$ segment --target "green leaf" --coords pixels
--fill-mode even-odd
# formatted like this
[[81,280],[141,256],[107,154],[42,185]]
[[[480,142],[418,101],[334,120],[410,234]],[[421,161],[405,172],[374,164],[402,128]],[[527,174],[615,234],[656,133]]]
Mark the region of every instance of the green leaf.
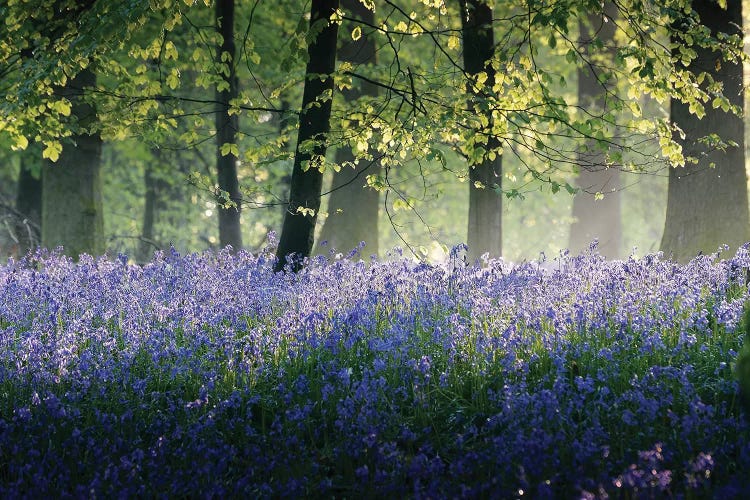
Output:
[[305,207],[298,206],[296,210],[296,212],[304,216],[313,217],[315,216],[316,212],[314,209]]
[[46,146],[42,153],[43,158],[48,159],[53,162],[57,162],[62,151],[62,144],[57,141],[45,141]]
[[16,137],[15,138],[15,142],[12,148],[14,151],[21,150],[25,150],[28,146],[28,140],[25,136],[21,135],[20,135]]
[[55,111],[64,116],[70,116],[72,107],[71,102],[64,98],[59,100],[51,102],[51,109]]
[[411,208],[408,203],[404,200],[399,198],[399,199],[394,200],[393,204],[393,208],[394,212],[396,212],[410,209]]
[[175,72],[173,72],[168,75],[167,76],[165,81],[167,85],[170,89],[175,90],[179,85],[180,81],[179,74]]
[[220,148],[220,152],[222,156],[226,156],[231,154],[237,157],[239,156],[239,152],[238,145],[233,143],[224,143]]

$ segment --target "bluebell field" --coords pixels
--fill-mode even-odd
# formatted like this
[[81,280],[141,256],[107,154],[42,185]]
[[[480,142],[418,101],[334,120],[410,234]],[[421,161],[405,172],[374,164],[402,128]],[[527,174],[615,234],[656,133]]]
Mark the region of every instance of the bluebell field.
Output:
[[56,254],[38,253],[0,267],[0,497],[159,497],[352,497],[578,498],[741,497],[750,491],[750,429],[733,371],[747,328],[742,309],[749,298],[745,278],[750,256],[744,247],[733,258],[702,256],[682,267],[658,255],[609,262],[595,253],[517,264],[493,260],[480,267],[416,263],[404,258],[388,262],[316,257],[300,273],[274,273],[272,248],[259,253],[159,254],[145,266],[130,264],[125,257],[72,260]]

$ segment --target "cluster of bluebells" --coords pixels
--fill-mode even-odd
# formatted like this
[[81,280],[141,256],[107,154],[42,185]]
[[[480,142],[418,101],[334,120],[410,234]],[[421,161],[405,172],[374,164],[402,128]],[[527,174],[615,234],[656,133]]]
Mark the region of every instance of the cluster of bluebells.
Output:
[[748,293],[745,279],[750,257],[745,247],[729,260],[702,255],[683,267],[657,255],[608,262],[595,252],[513,265],[498,259],[471,267],[456,259],[439,266],[399,258],[386,262],[333,257],[310,259],[299,273],[274,273],[271,247],[258,254],[226,252],[185,255],[163,252],[141,267],[123,257],[71,260],[58,254],[37,253],[0,269],[0,496],[306,496],[508,497],[741,496],[750,490],[750,426],[737,401],[738,387],[731,370],[748,326],[742,320]]

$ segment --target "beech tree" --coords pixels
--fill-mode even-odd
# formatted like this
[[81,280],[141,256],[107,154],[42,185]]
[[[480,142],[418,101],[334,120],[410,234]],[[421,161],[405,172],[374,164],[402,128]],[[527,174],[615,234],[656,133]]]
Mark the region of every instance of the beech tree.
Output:
[[333,20],[339,6],[339,0],[312,0],[310,15],[310,39],[307,52],[308,57],[300,118],[300,122],[290,186],[289,202],[284,217],[277,253],[276,271],[283,270],[289,265],[294,269],[299,268],[301,258],[309,256],[313,246],[315,226],[319,210],[323,173],[318,166],[324,161],[327,148],[326,134],[330,131],[330,119],[334,85],[333,74],[335,69],[338,23]]
[[71,103],[70,117],[75,121],[76,133],[63,145],[56,162],[47,161],[42,170],[42,245],[48,248],[63,247],[66,254],[76,257],[80,254],[101,255],[104,251],[104,244],[101,183],[101,156],[102,140],[98,132],[91,132],[97,120],[96,109],[84,100],[84,90],[96,85],[96,76],[91,69],[83,69],[59,91],[59,96]]
[[235,4],[234,0],[216,0],[216,25],[221,38],[221,43],[218,49],[216,63],[224,80],[217,88],[216,97],[219,107],[216,113],[216,129],[218,186],[225,199],[218,199],[219,238],[221,247],[231,245],[235,251],[242,248],[242,236],[240,220],[241,197],[237,169],[239,161],[239,151],[237,147],[237,133],[239,129],[239,115],[231,110],[230,103],[238,97],[238,82],[235,68],[237,63],[234,36],[234,14]]
[[[82,253],[98,255],[104,252],[104,226],[102,209],[101,160],[102,139],[98,131],[96,109],[85,97],[86,90],[96,87],[96,74],[89,64],[84,61],[79,70],[75,68],[71,73],[63,74],[60,84],[51,86],[52,92],[59,100],[51,107],[61,115],[57,125],[68,130],[62,134],[68,136],[63,144],[48,140],[43,154],[47,159],[42,169],[41,244],[48,248],[63,247],[65,254],[77,257]],[[67,37],[74,34],[82,17],[95,3],[90,0],[75,0],[55,3],[52,7],[53,19],[40,17],[34,21],[44,35],[37,50],[50,50]],[[24,47],[26,55],[34,52],[30,47]],[[30,57],[24,57],[26,63]]]
[[31,151],[41,151],[41,158],[46,160],[41,170],[42,199],[41,204],[41,244],[50,248],[63,246],[66,253],[75,257],[84,252],[94,255],[103,253],[104,247],[100,167],[102,141],[97,113],[91,94],[97,84],[94,58],[121,41],[113,41],[112,35],[132,26],[144,11],[143,6],[118,10],[102,2],[87,0],[63,0],[55,2],[24,1],[0,6],[4,22],[0,46],[0,70],[6,95],[0,115],[0,130],[11,137],[17,150],[28,149],[30,140],[38,144]]
[[[447,144],[467,159],[470,185],[483,185],[470,177],[482,171],[474,167],[503,159],[503,180],[499,182],[499,167],[487,182],[509,198],[523,197],[525,191],[541,186],[555,193],[562,190],[572,193],[588,190],[595,197],[614,183],[584,181],[580,190],[568,183],[574,170],[603,171],[616,178],[615,170],[642,173],[684,163],[683,149],[673,136],[670,121],[661,115],[644,116],[641,97],[646,96],[663,106],[673,98],[694,109],[711,104],[717,95],[695,91],[700,75],[687,68],[695,54],[684,45],[673,50],[663,42],[675,29],[674,21],[690,2],[680,0],[665,7],[651,2],[614,2],[607,17],[616,27],[621,43],[584,49],[571,32],[578,31],[579,20],[603,9],[600,2],[584,1],[495,5],[496,12],[489,19],[498,38],[482,71],[472,74],[467,61],[462,65],[455,60],[461,41],[451,20],[459,20],[465,46],[472,35],[465,22],[484,3],[456,2],[468,12],[453,17],[445,4],[407,7],[399,2],[388,0],[373,6],[388,23],[374,23],[384,41],[378,57],[387,61],[382,72],[363,75],[355,71],[344,72],[355,79],[365,79],[383,88],[383,105],[364,111],[361,121],[372,123],[378,134],[358,130],[356,140],[369,146],[357,148],[357,158],[384,153],[382,174],[367,181],[385,191],[395,190],[387,174],[417,161],[421,172],[429,166],[421,160],[434,160],[438,168],[449,168],[436,142]],[[603,108],[568,102],[567,93],[561,93],[568,72],[560,69],[562,60],[603,79],[596,84],[603,90],[615,83],[624,91],[607,93]],[[737,59],[740,40],[706,36],[699,23],[692,22],[687,33],[731,59]],[[398,195],[393,202],[393,209],[412,208],[412,200]],[[408,44],[417,53],[434,55],[426,62],[406,57]],[[458,82],[473,94],[468,104],[457,96]],[[479,225],[482,236],[499,233],[485,223]],[[643,146],[657,143],[658,152]],[[583,92],[581,102],[594,97]],[[597,203],[596,211],[608,204]],[[477,51],[464,51],[473,57]]]
[[168,191],[168,185],[164,178],[163,171],[167,169],[166,164],[162,150],[158,148],[151,148],[151,154],[152,160],[146,164],[143,173],[144,199],[144,205],[141,222],[141,230],[139,235],[136,255],[139,262],[148,262],[153,255],[154,251],[159,250],[161,246],[157,239],[155,227],[164,203],[164,199]]
[[[328,203],[328,215],[320,231],[319,242],[327,242],[328,247],[347,252],[357,247],[362,241],[366,242],[365,253],[378,254],[378,219],[380,204],[380,193],[366,184],[367,175],[377,174],[378,164],[376,160],[363,160],[355,165],[355,156],[350,146],[344,142],[336,150],[335,163],[339,167],[334,171]],[[352,37],[351,33],[354,28],[352,22],[348,21],[341,26],[341,41],[337,54],[339,60],[351,64],[353,68],[376,64],[376,45],[372,28],[361,29]],[[369,81],[359,81],[340,91],[346,105],[364,96],[377,97],[380,89]],[[368,8],[359,0],[341,0],[341,8],[367,25],[375,25],[374,12]],[[322,253],[325,249],[319,246],[317,251]],[[355,122],[348,126],[362,126]]]
[[[492,63],[495,45],[493,30],[493,15],[491,5],[483,0],[459,0],[462,29],[464,68],[469,78],[467,88],[472,97],[468,104],[469,109],[484,116],[484,126],[475,132],[483,139],[477,141],[477,145],[484,143],[487,153],[476,162],[469,164],[469,198],[467,242],[469,250],[469,259],[474,260],[486,253],[498,258],[502,252],[502,199],[501,195],[502,167],[499,138],[492,132],[494,119],[491,106],[485,97],[494,91],[496,71]],[[484,86],[480,88],[474,85],[481,73]]]
[[[598,252],[609,258],[620,258],[622,242],[620,175],[619,165],[608,166],[605,152],[598,148],[595,140],[587,140],[580,146],[579,157],[580,171],[576,178],[576,187],[580,190],[574,195],[572,215],[575,219],[570,230],[569,250],[575,255],[587,249],[594,239],[598,240]],[[612,65],[615,54],[616,8],[612,2],[606,1],[601,8],[591,12],[579,22],[581,51],[590,59],[596,58],[598,65],[580,65],[577,70],[578,82],[578,105],[590,116],[601,116],[615,97],[616,85],[606,68]]]
[[30,150],[24,151],[20,158],[20,166],[16,192],[16,200],[15,204],[18,215],[15,233],[18,243],[18,254],[22,255],[41,243],[42,186],[41,156],[37,148],[30,148]]
[[[679,261],[686,261],[701,253],[715,252],[721,244],[727,244],[734,249],[750,239],[750,223],[748,211],[747,181],[744,150],[744,92],[742,63],[737,59],[729,59],[714,47],[707,45],[706,38],[710,34],[722,40],[726,34],[728,42],[742,38],[742,1],[730,0],[723,3],[711,0],[694,0],[691,4],[693,17],[677,18],[674,23],[675,27],[671,41],[677,47],[674,51],[677,58],[679,47],[686,46],[696,54],[687,67],[700,76],[701,90],[712,97],[711,104],[703,106],[672,100],[670,118],[675,128],[675,135],[686,157],[685,164],[669,170],[667,210],[661,250]],[[697,22],[709,30],[701,39],[688,34]]]
[[[18,254],[21,255],[41,244],[42,189],[42,182],[41,155],[38,147],[32,146],[20,153],[20,166],[17,185],[15,206],[18,213],[15,226],[15,236],[18,246]],[[30,60],[33,56],[33,51],[28,47],[21,50],[21,60]]]

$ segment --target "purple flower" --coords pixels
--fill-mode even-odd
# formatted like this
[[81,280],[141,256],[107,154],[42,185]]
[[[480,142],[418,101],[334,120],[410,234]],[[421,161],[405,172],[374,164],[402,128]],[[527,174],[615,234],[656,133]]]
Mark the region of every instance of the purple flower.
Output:
[[514,497],[520,493],[536,497],[677,496],[694,490],[700,496],[742,490],[740,472],[750,467],[750,427],[735,403],[738,387],[731,370],[741,346],[740,320],[749,291],[736,283],[750,263],[746,248],[732,262],[703,258],[681,267],[657,255],[612,262],[593,254],[517,264],[489,259],[480,267],[419,264],[403,258],[391,262],[315,257],[297,274],[274,273],[272,249],[257,255],[225,252],[182,255],[169,250],[142,267],[119,260],[83,258],[77,263],[58,255],[38,255],[35,260],[0,267],[0,402],[9,417],[0,421],[0,448],[19,458],[4,468],[1,496],[47,496],[54,485],[63,496],[137,496],[151,490],[167,496],[301,496],[322,487],[322,495],[369,494],[393,497]]

